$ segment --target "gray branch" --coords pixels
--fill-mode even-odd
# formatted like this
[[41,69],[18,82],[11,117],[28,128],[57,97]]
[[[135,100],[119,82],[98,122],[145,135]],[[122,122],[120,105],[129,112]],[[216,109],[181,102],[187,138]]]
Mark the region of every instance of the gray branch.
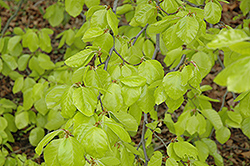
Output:
[[187,55],[183,54],[179,63],[174,69],[168,71],[167,73],[171,72],[176,71],[178,70],[180,66],[184,64],[186,57],[186,56]]
[[152,59],[156,59],[157,54],[160,50],[160,34],[156,34],[156,44],[154,53]]
[[107,58],[104,63],[105,64],[104,69],[105,70],[107,71],[108,64],[111,57],[113,50],[114,52],[115,46],[115,38],[112,34],[113,40],[113,46],[110,50],[109,52],[109,56]]
[[132,44],[133,46],[139,37],[144,31],[145,30],[147,29],[145,28],[147,28],[149,24],[148,23],[144,26],[146,27],[144,27],[143,28],[136,36],[131,39],[131,40],[134,39],[133,43]]
[[141,142],[143,149],[145,159],[145,163],[144,166],[147,166],[148,164],[149,159],[147,155],[146,149],[145,138],[146,127],[147,117],[147,113],[144,113],[143,130],[142,128],[142,131]]
[[113,4],[113,11],[116,15],[116,11],[118,4],[118,0],[115,0]]

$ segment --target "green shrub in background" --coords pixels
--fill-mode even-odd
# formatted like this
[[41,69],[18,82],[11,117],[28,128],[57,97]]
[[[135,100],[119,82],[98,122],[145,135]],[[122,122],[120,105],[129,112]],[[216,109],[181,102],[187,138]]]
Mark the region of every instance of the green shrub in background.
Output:
[[[48,54],[52,49],[50,36],[54,33],[50,28],[36,29],[22,29],[18,27],[14,28],[13,35],[3,29],[0,41],[0,72],[15,81],[12,92],[17,93],[21,91],[23,95],[22,105],[4,98],[0,98],[0,143],[1,147],[0,156],[0,165],[37,165],[31,160],[27,160],[25,155],[9,153],[13,149],[8,142],[15,142],[12,133],[25,128],[24,132],[30,132],[29,139],[31,145],[37,146],[35,150],[38,155],[43,154],[45,161],[42,165],[106,165],[120,165],[124,166],[139,165],[159,166],[163,164],[168,166],[187,165],[207,165],[206,160],[209,155],[213,156],[216,165],[224,165],[222,156],[217,153],[216,143],[209,137],[215,130],[215,135],[218,142],[223,144],[229,139],[231,134],[229,128],[240,128],[246,136],[250,137],[250,86],[249,82],[250,68],[250,42],[249,19],[245,19],[243,24],[234,29],[228,26],[224,26],[220,29],[208,28],[206,24],[219,24],[222,8],[218,0],[167,0],[163,1],[153,0],[124,0],[120,7],[117,0],[113,1],[113,6],[101,6],[99,0],[64,0],[56,3],[48,7],[44,16],[53,27],[62,24],[66,11],[70,16],[75,17],[82,13],[83,4],[88,7],[88,11],[84,13],[86,19],[80,29],[67,29],[55,38],[60,38],[58,49],[63,49],[62,45],[67,45],[64,61],[52,62]],[[218,57],[220,49],[224,52],[223,70],[215,77],[214,82],[222,86],[226,86],[229,92],[241,94],[233,101],[240,103],[235,107],[228,110],[225,106],[219,110],[214,110],[210,102],[219,102],[201,93],[212,89],[209,85],[200,86],[201,81],[210,71]],[[162,132],[160,123],[164,123],[172,134],[176,135],[176,139],[165,142],[157,134]],[[154,146],[152,142],[153,135],[160,140],[166,149],[167,157],[160,151],[154,151]],[[138,131],[143,115],[141,140],[137,148],[131,139]],[[165,102],[168,107],[163,120],[157,116],[158,105]],[[244,15],[249,15],[250,5],[248,0],[242,0],[240,7]],[[163,67],[155,58],[160,51],[165,57],[164,62],[170,69],[164,72]],[[178,118],[177,122],[173,122],[172,115],[181,105],[186,102],[183,112]],[[23,54],[23,48],[28,48],[31,54]],[[129,24],[125,25],[120,19],[124,17]],[[4,2],[0,0],[0,5],[9,8]],[[166,158],[166,162],[162,163],[162,158]],[[19,8],[23,1],[19,1]],[[150,115],[151,122],[147,122]],[[27,75],[22,73],[30,71]],[[48,135],[44,133],[50,131]]]

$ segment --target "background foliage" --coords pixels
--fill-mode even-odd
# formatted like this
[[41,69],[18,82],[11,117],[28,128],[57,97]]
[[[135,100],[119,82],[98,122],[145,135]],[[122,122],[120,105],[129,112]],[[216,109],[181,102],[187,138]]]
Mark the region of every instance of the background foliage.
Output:
[[[206,0],[193,0],[187,1],[175,0],[157,1],[139,0],[135,1],[125,0],[119,3],[115,0],[111,6],[101,5],[99,0],[68,0],[55,2],[46,8],[43,18],[47,20],[52,27],[57,27],[68,22],[71,17],[81,16],[85,19],[80,28],[70,28],[54,36],[55,28],[27,28],[15,27],[12,32],[6,31],[11,21],[17,14],[25,0],[20,0],[14,14],[1,29],[0,48],[0,71],[2,75],[15,81],[11,93],[23,95],[16,102],[5,98],[0,98],[0,142],[1,146],[0,157],[0,165],[37,165],[34,161],[26,158],[25,154],[13,154],[12,143],[16,141],[13,136],[17,132],[19,137],[28,132],[30,145],[36,146],[36,158],[43,153],[44,161],[42,165],[195,165],[207,165],[207,157],[212,156],[216,165],[224,165],[223,158],[218,152],[216,143],[224,144],[230,137],[232,128],[239,128],[248,138],[250,137],[249,78],[250,72],[249,15],[250,5],[248,0],[241,1],[240,6],[244,19],[242,24],[234,28],[220,22],[222,10],[221,2],[228,1]],[[215,84],[227,87],[227,93],[232,93],[236,104],[230,107],[224,107],[224,98],[220,109],[213,108],[211,103],[220,102],[205,95],[212,87],[200,84],[203,78],[210,72],[216,61],[220,62],[223,69],[214,79]],[[162,125],[165,125],[175,138],[165,141],[164,135],[159,136],[162,132]],[[51,60],[49,53],[55,50],[64,54],[62,60]],[[159,107],[167,106],[163,119],[158,115]],[[159,140],[165,149],[157,150],[154,139]],[[140,142],[136,144],[131,138],[141,132]],[[9,10],[8,3],[0,0],[0,5]],[[182,106],[182,112],[175,120],[176,110]],[[162,63],[154,59],[161,55],[165,56]],[[52,41],[57,39],[57,48],[53,48]],[[223,54],[224,59],[222,64],[219,54]],[[211,134],[215,134],[216,140],[211,139]]]

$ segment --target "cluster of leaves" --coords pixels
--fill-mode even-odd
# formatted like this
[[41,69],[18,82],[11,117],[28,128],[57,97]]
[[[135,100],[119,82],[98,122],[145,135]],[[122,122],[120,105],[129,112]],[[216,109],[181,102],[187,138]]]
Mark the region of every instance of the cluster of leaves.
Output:
[[[12,150],[9,142],[15,142],[11,133],[23,128],[23,132],[30,132],[29,137],[30,144],[36,147],[36,154],[44,153],[45,165],[120,165],[125,166],[142,164],[154,166],[162,164],[163,155],[161,151],[154,151],[154,146],[152,142],[153,135],[161,140],[168,154],[165,165],[207,165],[206,160],[209,155],[214,157],[216,165],[223,165],[223,158],[217,152],[216,143],[208,137],[215,131],[216,139],[223,144],[229,139],[231,134],[229,128],[240,128],[246,136],[250,137],[250,111],[249,107],[250,95],[250,86],[247,82],[250,71],[249,19],[244,20],[244,24],[234,29],[228,26],[224,26],[219,29],[207,28],[207,24],[217,24],[220,20],[222,8],[218,0],[193,0],[187,1],[175,0],[157,1],[139,0],[135,1],[125,0],[121,6],[117,7],[117,0],[112,8],[108,6],[101,6],[99,0],[65,0],[65,3],[58,2],[47,8],[44,16],[52,26],[57,26],[64,20],[65,12],[74,17],[78,16],[81,12],[84,4],[90,9],[84,13],[86,20],[80,29],[73,30],[69,29],[60,34],[55,38],[60,38],[59,49],[66,43],[67,49],[63,61],[53,63],[47,53],[52,51],[50,35],[54,32],[50,29],[45,28],[41,30],[14,28],[14,34],[6,33],[0,39],[0,72],[14,80],[13,93],[23,92],[23,103],[19,104],[4,98],[0,99],[0,143],[2,147],[0,153],[0,165],[20,165],[24,162],[29,165],[36,164],[30,160],[26,160],[25,155],[9,154],[7,149]],[[218,56],[218,50],[224,50],[224,69],[217,75],[214,81],[221,86],[227,86],[230,92],[241,93],[235,100],[238,104],[228,110],[225,106],[218,112],[213,109],[210,101],[219,102],[201,93],[212,89],[209,85],[200,86],[201,81],[210,71]],[[160,123],[165,123],[171,133],[177,138],[167,143],[156,134],[161,132]],[[142,116],[144,116],[141,141],[137,148],[130,138],[138,132]],[[157,116],[157,106],[165,102],[168,107],[163,120]],[[186,101],[183,112],[175,123],[172,118],[172,114]],[[165,69],[155,58],[158,52],[166,56],[164,61],[170,70]],[[240,7],[244,15],[248,14],[250,5],[248,0],[243,0]],[[119,25],[121,18],[125,18],[129,25]],[[23,48],[28,48],[29,54],[24,54]],[[52,131],[44,137],[46,130]],[[150,114],[151,122],[147,121]]]

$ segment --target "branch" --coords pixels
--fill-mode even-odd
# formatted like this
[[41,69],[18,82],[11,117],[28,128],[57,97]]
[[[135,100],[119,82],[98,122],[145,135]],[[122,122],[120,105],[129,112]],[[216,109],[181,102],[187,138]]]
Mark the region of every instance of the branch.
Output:
[[115,48],[114,51],[123,61],[123,63],[126,62],[124,63],[131,64],[125,60],[117,51]]
[[143,149],[145,160],[145,164],[143,165],[147,166],[148,164],[149,159],[147,155],[145,141],[144,136],[145,138],[146,127],[147,117],[147,113],[144,113],[144,117],[143,126],[141,139],[142,143],[141,141],[143,148]]
[[146,27],[144,27],[143,28],[136,36],[131,39],[131,42],[134,38],[134,40],[132,44],[133,46],[137,40],[141,34],[142,34],[145,29],[146,31],[146,28],[147,28],[149,24],[148,23],[144,26]]
[[160,3],[161,3],[165,0],[163,0],[159,2],[159,0],[157,0],[156,3],[156,7],[161,11],[162,11],[169,16],[170,15],[171,15],[175,14],[179,12],[179,7],[178,10],[175,12],[171,13],[167,13],[165,10],[161,8]]
[[42,3],[44,0],[41,0],[39,1],[34,4],[34,8],[35,7]]
[[157,54],[160,50],[160,34],[156,34],[156,44],[154,53],[152,59],[155,59],[157,55]]
[[[217,53],[217,58],[222,68],[224,69],[225,67],[218,54]],[[228,92],[228,90],[223,97],[223,100],[222,103],[223,101],[220,111],[224,105],[225,99]],[[236,96],[234,92],[231,92],[233,96],[234,99],[236,99]]]
[[[194,98],[187,98],[192,102],[193,106],[194,104],[195,110],[197,110],[197,106],[196,105],[193,101],[192,99]],[[190,85],[190,84],[189,83],[189,85]]]
[[187,55],[183,54],[179,63],[175,68],[167,72],[167,73],[175,71],[177,71],[181,65],[183,65],[186,58],[186,56]]
[[92,163],[87,159],[85,155],[84,156],[85,160],[90,164]]
[[168,13],[160,7],[160,3],[164,2],[162,1],[159,2],[159,0],[156,1],[157,8],[161,11],[162,11],[169,16],[171,14]]
[[107,70],[108,64],[111,57],[113,50],[114,52],[115,46],[115,38],[112,34],[113,40],[113,46],[110,50],[109,52],[109,56],[107,58],[104,63],[105,63],[104,70],[108,71]]
[[[143,146],[143,150],[145,159],[145,166],[147,166],[149,159],[146,152],[145,141],[145,135],[146,129],[147,117],[147,113],[144,113],[144,118],[142,132],[141,139],[137,147],[137,151],[141,145]],[[137,155],[134,156],[137,157]]]
[[221,111],[224,106],[226,97],[228,93],[228,89],[223,96],[222,103],[219,111]]
[[[156,137],[160,140],[167,150],[167,144],[171,143],[170,142],[166,144],[154,131],[153,133],[155,136]],[[152,129],[152,131],[153,131],[153,130]]]
[[222,61],[219,56],[219,54],[217,54],[217,58],[222,68],[224,69],[225,67]]
[[[172,142],[170,141],[169,141],[165,143],[164,141],[164,144],[162,144],[159,146],[155,148],[154,147],[154,151],[156,151],[164,147],[167,149],[167,146]],[[162,143],[163,143],[163,142],[162,141]]]
[[102,62],[101,57],[99,55],[98,57],[100,64],[97,65],[97,67],[98,67],[103,64],[104,64],[106,63]]
[[0,39],[1,38],[2,38],[6,31],[11,21],[16,17],[19,10],[20,10],[22,3],[23,5],[24,0],[21,0],[19,3],[18,7],[14,14],[9,18],[2,31]]
[[113,4],[113,11],[116,15],[116,11],[118,4],[118,0],[115,0]]
[[18,153],[23,150],[29,149],[29,148],[33,147],[33,146],[29,144],[28,146],[22,147],[19,149],[9,153],[9,155]]
[[200,7],[204,7],[206,5],[196,5],[186,0],[183,0],[183,2],[185,2],[189,5],[193,7],[200,8]]
[[103,102],[102,104],[101,95],[102,95],[100,91],[98,96],[99,97],[97,97],[100,102],[102,110],[103,111],[104,111]]
[[250,19],[250,10],[247,15],[246,19]]
[[141,64],[143,62],[141,62],[137,64],[132,64],[127,61],[119,54],[115,48],[114,47],[114,52],[123,60],[123,64],[124,62],[130,65],[137,66]]
[[[105,63],[104,70],[107,70],[108,64],[111,57],[111,55],[113,51],[115,48],[115,38],[113,34],[111,34],[113,38],[113,46],[110,50],[109,52],[109,56],[107,58],[104,63]],[[118,0],[115,0],[113,4],[113,11],[116,15],[117,4],[118,6]]]

